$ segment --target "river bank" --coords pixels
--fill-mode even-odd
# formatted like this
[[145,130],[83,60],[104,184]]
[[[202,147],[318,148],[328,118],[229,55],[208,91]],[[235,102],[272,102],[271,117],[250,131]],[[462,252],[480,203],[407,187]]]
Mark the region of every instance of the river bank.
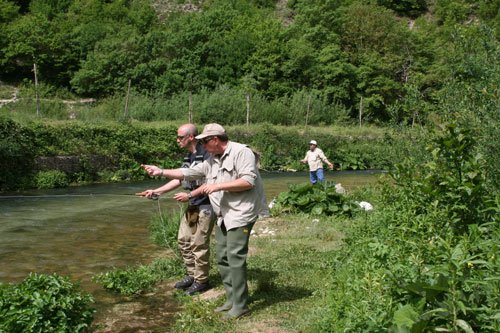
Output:
[[[224,322],[214,309],[225,301],[225,296],[216,267],[212,267],[210,275],[214,288],[200,295],[191,298],[183,295],[172,288],[174,280],[160,282],[153,291],[139,297],[150,301],[146,302],[131,298],[118,304],[96,317],[93,325],[96,333],[125,332],[239,332],[265,333],[306,332],[311,323],[315,322],[316,310],[324,300],[325,292],[330,288],[324,275],[327,271],[328,261],[341,245],[343,236],[340,225],[341,221],[297,215],[290,215],[263,219],[257,222],[250,242],[248,264],[250,303],[251,314],[231,322]],[[176,299],[177,307],[168,302],[169,299]]]

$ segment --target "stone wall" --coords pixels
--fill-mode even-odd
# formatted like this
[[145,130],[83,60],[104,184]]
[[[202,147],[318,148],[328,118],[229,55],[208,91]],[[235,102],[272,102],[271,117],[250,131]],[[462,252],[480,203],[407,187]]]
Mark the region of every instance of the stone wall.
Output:
[[70,174],[81,172],[94,173],[104,169],[117,170],[117,164],[113,158],[108,156],[92,155],[88,155],[86,156],[63,156],[41,157],[37,157],[35,160],[35,169],[40,171],[53,170],[58,170]]

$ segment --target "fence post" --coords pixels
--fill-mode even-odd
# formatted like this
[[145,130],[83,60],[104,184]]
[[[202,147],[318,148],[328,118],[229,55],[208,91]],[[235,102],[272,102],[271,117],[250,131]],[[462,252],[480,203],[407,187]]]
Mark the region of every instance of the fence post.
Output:
[[128,83],[128,85],[126,97],[125,103],[124,116],[126,119],[128,116],[128,106],[130,91],[131,85],[131,81],[129,78]]
[[308,120],[310,111],[311,101],[311,94],[309,94],[307,104],[306,115],[305,124],[306,129],[308,125]]
[[362,124],[362,117],[363,101],[363,97],[361,96],[360,100],[359,115],[359,125],[361,128]]
[[190,88],[188,96],[188,121],[189,123],[193,123],[193,106],[192,95],[192,91]]
[[250,107],[250,94],[248,93],[246,93],[246,124],[247,128],[249,125],[249,121]]
[[39,116],[40,112],[40,101],[38,89],[37,69],[36,63],[34,63],[34,72],[35,86],[36,104],[36,115]]

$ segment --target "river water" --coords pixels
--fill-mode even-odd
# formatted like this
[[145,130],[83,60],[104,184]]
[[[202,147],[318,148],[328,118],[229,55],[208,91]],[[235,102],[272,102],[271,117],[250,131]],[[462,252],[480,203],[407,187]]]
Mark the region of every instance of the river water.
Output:
[[[98,302],[106,299],[106,304],[111,305],[119,301],[91,280],[95,274],[113,269],[144,264],[159,256],[165,250],[151,243],[149,237],[148,226],[152,216],[160,210],[164,213],[180,206],[169,193],[157,201],[136,197],[134,193],[151,188],[156,188],[163,183],[159,180],[150,180],[142,182],[94,185],[52,190],[42,190],[0,195],[0,282],[21,282],[30,272],[45,273],[57,273],[79,281],[83,289],[92,293]],[[308,173],[271,173],[262,175],[268,201],[281,192],[287,190],[288,184],[303,183],[308,181]],[[348,189],[376,181],[380,173],[367,171],[359,172],[333,172],[327,171],[326,179],[341,184]]]

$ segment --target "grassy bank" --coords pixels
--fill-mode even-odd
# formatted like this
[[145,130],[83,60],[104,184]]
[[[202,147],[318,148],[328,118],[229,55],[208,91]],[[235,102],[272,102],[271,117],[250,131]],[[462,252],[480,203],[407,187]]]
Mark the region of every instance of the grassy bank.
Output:
[[221,296],[214,299],[195,298],[182,300],[184,308],[175,322],[173,332],[312,332],[314,325],[320,318],[319,310],[325,305],[326,297],[332,286],[330,277],[332,264],[343,238],[342,230],[347,227],[344,220],[333,218],[315,218],[305,215],[291,215],[262,220],[255,225],[255,234],[251,237],[248,263],[251,315],[229,323],[221,321],[218,314],[213,313],[213,309],[224,302],[224,294],[221,286],[217,287]]

